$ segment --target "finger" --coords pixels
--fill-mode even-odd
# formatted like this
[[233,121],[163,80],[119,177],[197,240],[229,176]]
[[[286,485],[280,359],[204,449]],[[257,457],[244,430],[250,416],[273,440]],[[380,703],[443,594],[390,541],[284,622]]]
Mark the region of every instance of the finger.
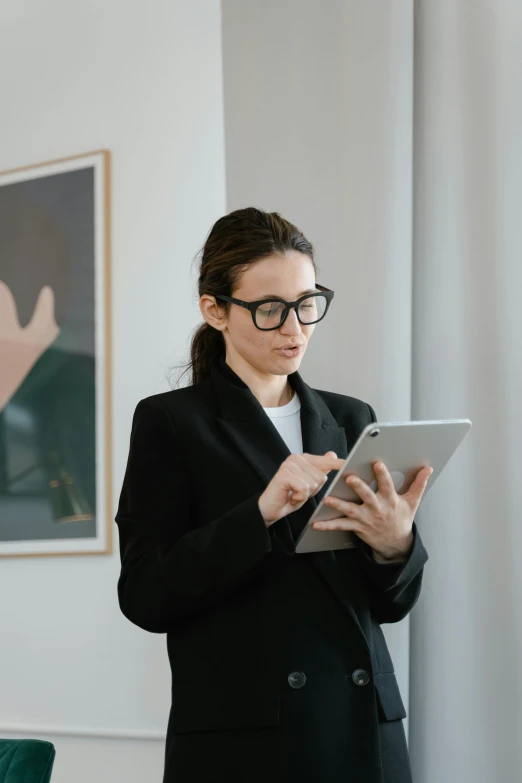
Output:
[[305,453],[302,456],[306,458],[307,460],[320,469],[328,472],[332,470],[340,470],[345,463],[345,459],[339,458],[336,456],[335,452],[331,451],[323,455],[316,455]]
[[294,454],[295,460],[288,460],[293,466],[297,473],[301,472],[304,478],[309,479],[314,486],[317,491],[328,479],[328,474],[325,470],[320,468],[305,458],[304,455]]
[[287,463],[283,472],[282,473],[282,488],[288,492],[288,498],[289,502],[295,503],[303,501],[307,499],[309,495],[309,485],[308,481],[304,480],[301,474],[296,474],[292,468],[291,464]]
[[311,472],[295,462],[289,461],[286,466],[287,473],[286,477],[289,484],[292,502],[302,502],[315,495],[324,484],[327,478],[325,474],[320,471]]
[[329,494],[324,500],[326,506],[333,509],[350,518],[361,521],[362,507],[354,503],[337,498]]
[[379,502],[375,493],[364,481],[355,475],[347,476],[346,482],[358,495],[365,504],[375,510],[380,509]]
[[13,294],[9,288],[4,282],[0,280],[0,333],[13,338],[21,329],[18,317],[17,309]]
[[408,491],[403,495],[410,504],[410,505],[415,504],[415,510],[419,503],[426,486],[429,478],[434,471],[431,467],[427,466],[427,467],[420,469],[417,474]]
[[395,496],[396,492],[394,484],[390,474],[386,466],[383,462],[379,461],[373,465],[378,484],[378,492],[382,494],[387,499],[391,499]]
[[42,344],[50,344],[60,332],[55,320],[54,307],[55,300],[53,288],[45,284],[39,292],[34,310],[30,320],[24,330],[26,338],[28,338]]
[[319,530],[340,530],[356,532],[362,532],[362,526],[355,520],[348,519],[344,517],[340,517],[332,520],[317,520],[311,524],[313,528]]
[[288,469],[294,473],[298,477],[308,486],[308,492],[307,497],[315,494],[324,484],[327,479],[327,475],[323,472],[311,466],[305,461],[305,463],[293,460],[288,462]]

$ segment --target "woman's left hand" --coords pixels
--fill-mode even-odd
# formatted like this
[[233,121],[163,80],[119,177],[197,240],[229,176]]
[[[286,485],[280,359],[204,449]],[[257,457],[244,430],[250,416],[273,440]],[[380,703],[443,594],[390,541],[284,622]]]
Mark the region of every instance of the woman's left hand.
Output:
[[339,511],[343,516],[331,520],[313,522],[313,528],[319,530],[346,530],[354,532],[384,560],[392,560],[402,558],[407,555],[413,545],[413,520],[429,478],[434,470],[428,466],[420,469],[407,492],[401,495],[397,493],[388,469],[382,462],[375,462],[373,465],[378,484],[378,491],[374,492],[363,480],[353,475],[347,477],[346,482],[359,496],[364,503],[358,504],[328,496],[324,500],[327,506]]

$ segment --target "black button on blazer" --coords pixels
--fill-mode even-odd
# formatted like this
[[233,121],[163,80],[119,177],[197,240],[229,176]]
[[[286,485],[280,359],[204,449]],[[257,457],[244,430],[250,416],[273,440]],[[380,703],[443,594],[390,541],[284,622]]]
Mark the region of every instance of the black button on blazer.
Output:
[[[369,547],[358,537],[356,548],[296,555],[294,543],[334,476],[298,510],[266,528],[257,500],[290,451],[250,389],[219,355],[213,362],[210,377],[196,385],[150,396],[138,402],[133,417],[128,459],[116,517],[119,533],[121,564],[118,591],[120,609],[129,620],[151,633],[165,633],[172,676],[172,703],[167,730],[164,783],[237,782],[409,783],[411,776],[402,720],[406,715],[381,624],[400,621],[418,601],[427,554],[414,522],[414,544],[405,563],[377,564]],[[363,428],[377,417],[369,404],[349,396],[310,388],[296,371],[287,377],[299,396],[304,453],[323,454],[330,449],[345,458]]]

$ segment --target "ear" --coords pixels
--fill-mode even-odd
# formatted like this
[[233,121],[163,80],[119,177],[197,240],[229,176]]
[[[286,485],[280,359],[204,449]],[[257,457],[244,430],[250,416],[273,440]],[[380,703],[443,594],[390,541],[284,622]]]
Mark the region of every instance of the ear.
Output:
[[219,303],[213,295],[205,294],[200,298],[199,303],[200,311],[205,321],[217,330],[222,331],[226,328],[226,314],[224,311],[224,303]]

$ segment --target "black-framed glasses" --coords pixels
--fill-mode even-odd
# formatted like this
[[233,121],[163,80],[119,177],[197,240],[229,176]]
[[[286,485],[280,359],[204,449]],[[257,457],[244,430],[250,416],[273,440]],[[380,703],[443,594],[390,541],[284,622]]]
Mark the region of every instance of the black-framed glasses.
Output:
[[305,294],[296,301],[289,302],[281,298],[275,297],[249,302],[223,295],[216,295],[216,298],[242,306],[250,311],[255,326],[262,330],[270,330],[279,328],[285,321],[291,308],[295,308],[298,320],[304,325],[316,323],[324,318],[327,312],[334,295],[334,291],[316,283],[316,288],[321,290],[316,293]]

